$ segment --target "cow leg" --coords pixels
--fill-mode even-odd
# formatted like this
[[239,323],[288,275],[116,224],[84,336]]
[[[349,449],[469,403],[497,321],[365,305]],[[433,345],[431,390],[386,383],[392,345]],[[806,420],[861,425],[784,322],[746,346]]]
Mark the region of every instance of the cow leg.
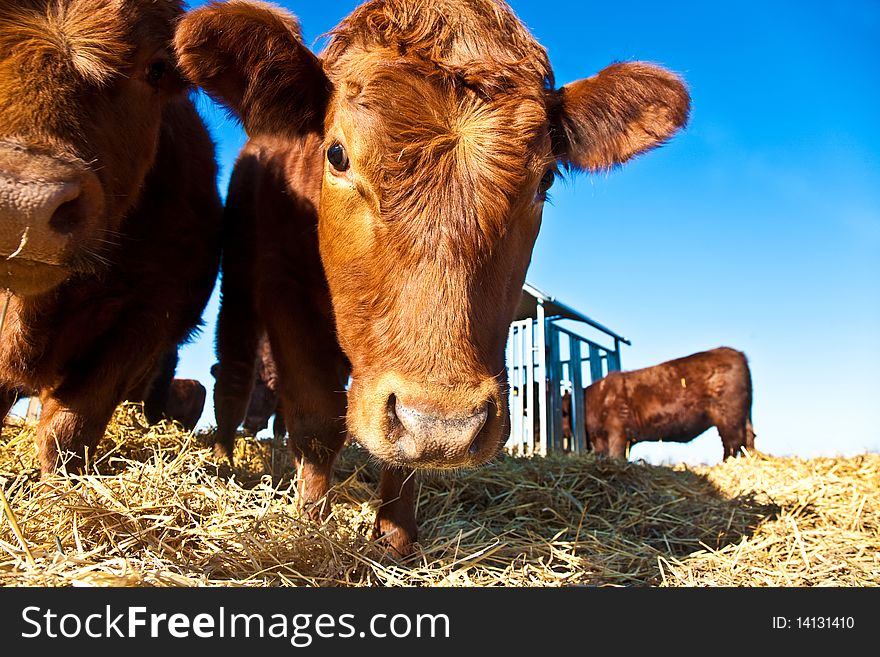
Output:
[[[321,404],[335,410],[313,414],[295,403],[289,393],[284,395],[283,407],[289,436],[288,441],[296,471],[300,507],[308,512],[315,521],[326,518],[330,510],[326,497],[331,485],[334,462],[346,439],[344,418],[345,410],[344,395],[340,401],[338,394],[325,394]],[[320,391],[304,392],[312,396],[310,401],[316,401]]]
[[144,414],[149,424],[156,424],[166,417],[171,384],[178,364],[178,355],[176,347],[164,354],[148,386],[144,401]]
[[746,439],[745,446],[750,453],[755,452],[755,434],[751,419],[750,417],[746,422],[746,426],[745,431]]
[[151,307],[128,308],[126,322],[118,324],[102,343],[100,352],[77,363],[57,387],[43,397],[43,404],[35,438],[43,477],[50,474],[59,466],[59,451],[73,451],[73,460],[67,464],[68,470],[79,470],[84,464],[85,449],[94,447],[102,436],[116,406],[131,395],[131,391],[157,368],[168,344],[173,344],[172,336],[159,334],[151,341],[144,340],[143,326],[153,322],[156,310]]
[[71,452],[70,459],[65,464],[65,470],[69,473],[81,472],[86,463],[86,449],[91,455],[104,432],[115,408],[118,400],[99,394],[106,391],[89,391],[63,403],[54,397],[47,398],[43,405],[35,439],[41,471],[41,475],[45,478],[55,472],[61,465],[61,457],[67,452]]
[[70,452],[70,458],[65,463],[65,470],[70,473],[81,472],[86,464],[86,450],[91,454],[103,435],[116,407],[126,396],[122,393],[131,383],[127,380],[126,371],[132,369],[136,361],[118,362],[115,368],[119,375],[114,378],[105,367],[97,367],[86,377],[79,378],[74,382],[66,382],[44,398],[35,437],[42,477],[49,476],[61,466],[60,457],[66,452]]
[[129,387],[125,397],[126,401],[143,403],[145,417],[149,424],[156,424],[164,418],[171,385],[177,365],[177,348],[175,347],[164,354],[153,369],[144,373],[138,380]]
[[243,302],[224,288],[217,326],[217,347],[218,363],[213,394],[217,431],[214,442],[214,453],[217,458],[225,458],[232,462],[235,437],[238,428],[244,420],[255,380],[255,360],[260,332],[250,313],[241,311]]
[[345,421],[347,397],[344,385],[348,375],[348,365],[337,344],[332,326],[323,326],[316,321],[317,313],[310,317],[277,313],[267,326],[273,355],[278,373],[278,391],[279,403],[288,434],[288,443],[298,479],[299,503],[315,519],[324,519],[330,510],[325,497],[331,486],[333,464],[347,437]]
[[223,254],[221,259],[220,302],[216,332],[216,351],[218,358],[213,395],[217,431],[214,441],[214,456],[232,461],[235,437],[239,426],[243,423],[254,384],[256,359],[262,329],[254,308],[254,220],[251,195],[257,184],[250,179],[250,167],[235,167],[223,214]]
[[723,460],[727,460],[728,458],[740,455],[743,447],[747,445],[746,429],[746,425],[720,424],[717,427],[724,449]]
[[287,431],[283,415],[283,410],[280,405],[276,409],[273,421],[273,436],[276,442],[280,443],[286,435]]
[[373,538],[383,540],[400,558],[409,555],[412,551],[412,544],[419,538],[415,513],[415,472],[409,469],[390,468],[383,471],[381,476],[380,491],[381,503],[377,513],[373,531]]

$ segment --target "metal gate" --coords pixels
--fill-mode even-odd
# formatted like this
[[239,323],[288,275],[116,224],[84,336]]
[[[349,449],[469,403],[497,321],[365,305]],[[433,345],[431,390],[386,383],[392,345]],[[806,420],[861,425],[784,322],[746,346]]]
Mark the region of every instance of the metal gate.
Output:
[[[509,453],[522,456],[543,455],[553,452],[581,452],[589,450],[585,427],[584,388],[612,371],[621,370],[620,344],[630,342],[601,325],[558,303],[553,306],[568,309],[566,315],[545,316],[545,305],[539,301],[535,308],[537,317],[519,319],[510,325],[506,356],[509,381],[509,405],[511,421],[510,437],[505,447]],[[563,319],[585,322],[612,341],[613,347],[601,345],[559,325]],[[563,432],[562,397],[567,391],[571,396],[570,433]]]

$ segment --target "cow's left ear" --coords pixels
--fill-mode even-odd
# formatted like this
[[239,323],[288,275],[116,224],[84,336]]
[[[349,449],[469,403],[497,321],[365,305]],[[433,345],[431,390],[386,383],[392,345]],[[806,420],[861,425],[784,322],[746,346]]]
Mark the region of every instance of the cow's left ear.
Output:
[[569,84],[558,91],[558,102],[553,119],[554,148],[557,156],[564,164],[581,170],[596,171],[606,170],[665,142],[688,121],[690,96],[682,80],[674,74],[657,66],[641,62],[614,64],[602,70],[598,75]]

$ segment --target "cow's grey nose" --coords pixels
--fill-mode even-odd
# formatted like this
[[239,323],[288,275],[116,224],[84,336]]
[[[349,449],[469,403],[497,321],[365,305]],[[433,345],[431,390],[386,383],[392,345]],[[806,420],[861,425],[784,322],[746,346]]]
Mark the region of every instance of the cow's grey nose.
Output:
[[77,202],[82,193],[82,184],[76,179],[55,182],[33,181],[22,181],[0,175],[0,219],[6,225],[26,227],[48,227],[59,233],[69,233],[83,220],[81,204]]
[[457,414],[443,413],[430,410],[426,407],[409,406],[393,396],[389,403],[389,410],[399,423],[400,430],[397,437],[397,443],[400,459],[413,466],[425,465],[429,467],[439,465],[467,465],[470,459],[479,453],[481,432],[488,418],[488,402],[475,411]]

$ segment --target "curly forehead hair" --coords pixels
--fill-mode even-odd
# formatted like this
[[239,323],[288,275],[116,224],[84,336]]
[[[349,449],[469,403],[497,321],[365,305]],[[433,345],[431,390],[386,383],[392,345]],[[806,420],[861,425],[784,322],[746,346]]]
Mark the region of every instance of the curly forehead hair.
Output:
[[173,20],[184,12],[181,0],[0,0],[0,56],[8,62],[55,67],[62,65],[71,67],[74,73],[90,82],[103,83],[124,66],[133,42],[142,43],[147,36],[157,47],[170,42],[173,36]]
[[410,67],[417,66],[434,75],[440,74],[488,94],[513,86],[538,84],[548,88],[554,87],[553,75],[545,49],[537,42],[507,4],[500,0],[371,0],[358,7],[329,34],[331,40],[321,56],[331,77],[344,72],[346,62],[357,57],[359,52],[381,49],[388,55],[404,59]]
[[372,167],[383,215],[405,222],[432,208],[433,229],[421,222],[411,239],[424,239],[435,231],[451,233],[441,243],[462,245],[459,233],[484,236],[489,241],[505,228],[505,216],[526,178],[548,165],[533,147],[547,121],[547,103],[554,83],[547,55],[506,4],[493,0],[452,1],[448,0],[373,0],[358,8],[331,33],[332,40],[322,55],[325,70],[345,97],[362,134],[369,134],[377,159]]

